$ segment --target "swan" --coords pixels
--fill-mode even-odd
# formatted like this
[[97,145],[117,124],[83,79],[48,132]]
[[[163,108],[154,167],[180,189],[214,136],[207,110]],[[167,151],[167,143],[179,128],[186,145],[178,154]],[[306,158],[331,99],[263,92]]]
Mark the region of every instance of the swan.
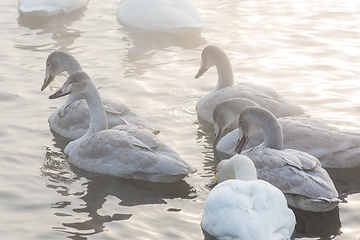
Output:
[[[323,167],[328,168],[349,168],[360,167],[360,136],[344,132],[337,128],[330,126],[319,120],[302,116],[288,117],[278,118],[284,136],[283,143],[283,148],[288,149],[294,149],[305,152],[319,159]],[[223,153],[230,155],[235,155],[235,148],[239,134],[239,128],[232,131],[221,138],[221,136],[227,126],[236,119],[238,120],[239,116],[243,109],[250,106],[256,106],[258,105],[249,99],[239,98],[234,98],[219,103],[215,108],[213,114],[215,136],[214,145],[217,151]],[[251,138],[244,149],[248,149],[260,145],[264,140],[264,135],[262,129],[258,129]]]
[[[246,107],[241,113],[239,119],[239,127],[242,133],[236,146],[235,151],[249,157],[254,163],[256,167],[258,178],[267,181],[282,191],[285,195],[289,205],[303,210],[315,212],[324,212],[332,210],[339,204],[338,193],[333,183],[326,170],[322,168],[320,161],[316,158],[304,152],[292,149],[283,149],[283,136],[281,126],[275,116],[269,110],[259,107]],[[264,132],[264,142],[259,146],[243,151],[244,146],[246,145],[250,138],[260,127]]]
[[139,179],[154,182],[174,182],[183,179],[186,175],[196,172],[196,169],[187,164],[176,152],[156,138],[156,136],[149,130],[140,126],[136,126],[128,124],[117,126],[109,130],[104,107],[99,94],[96,88],[87,74],[83,70],[79,70],[71,74],[60,90],[49,97],[51,99],[61,97],[71,93],[75,93],[83,95],[89,107],[91,117],[89,128],[86,134],[80,138],[69,143],[64,149],[64,153],[68,155],[70,163],[82,169],[92,172],[127,178]]
[[[212,45],[208,45],[203,50],[201,56],[201,65],[195,77],[196,79],[200,77],[211,67],[215,65],[218,73],[218,82],[213,90],[202,97],[197,102],[195,107],[198,115],[201,119],[203,119],[209,123],[213,123],[213,110],[218,103],[224,100],[237,97],[247,98],[252,100],[262,107],[266,108],[273,113],[276,117],[293,116],[303,115],[304,111],[302,108],[287,100],[277,93],[277,91],[271,88],[265,86],[250,84],[244,84],[234,85],[234,78],[230,60],[224,51],[219,47]],[[238,127],[237,123],[235,121],[228,127],[234,129]]]
[[50,16],[62,13],[69,13],[80,8],[85,6],[88,2],[88,0],[60,0],[62,1],[56,0],[18,0],[19,5],[18,8],[22,13],[29,14],[33,14],[37,16]]
[[284,194],[278,189],[267,182],[262,180],[257,180],[257,176],[256,169],[253,162],[247,157],[243,155],[236,155],[231,158],[220,162],[217,167],[216,174],[216,178],[219,184],[212,189],[205,201],[204,208],[204,213],[202,217],[202,228],[211,235],[220,239],[239,239],[243,240],[266,239],[271,240],[290,239],[295,227],[296,222],[294,213],[288,207]]
[[121,1],[117,9],[117,16],[118,20],[130,26],[144,29],[148,31],[158,31],[179,34],[193,33],[197,32],[206,25],[198,11],[189,0],[121,0]]
[[[48,119],[50,127],[58,134],[71,140],[78,139],[86,133],[89,127],[90,117],[89,109],[85,100],[82,94],[70,93],[67,100],[63,105],[52,112]],[[130,123],[134,125],[146,127],[153,131],[157,134],[159,131],[152,128],[149,123],[127,104],[121,101],[109,98],[102,98],[108,122],[108,129],[118,125]],[[45,79],[41,88],[41,92],[53,81],[55,77],[64,71],[67,71],[69,75],[78,70],[82,70],[82,69],[78,61],[69,53],[61,51],[55,51],[49,55],[46,62]]]

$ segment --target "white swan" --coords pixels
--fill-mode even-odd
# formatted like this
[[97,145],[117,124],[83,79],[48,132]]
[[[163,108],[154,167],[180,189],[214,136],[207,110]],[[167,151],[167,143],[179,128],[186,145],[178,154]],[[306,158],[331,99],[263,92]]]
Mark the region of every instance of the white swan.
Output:
[[37,16],[49,16],[58,14],[63,13],[69,13],[84,6],[88,3],[88,0],[33,0],[18,0],[19,5],[18,9],[22,12],[26,14],[33,14]]
[[138,179],[155,182],[172,182],[180,180],[190,173],[194,173],[196,170],[185,162],[178,154],[165,144],[160,141],[156,137],[151,131],[144,128],[131,125],[120,125],[107,130],[107,122],[104,108],[99,93],[87,74],[84,71],[80,70],[71,74],[60,90],[49,97],[51,99],[60,97],[72,93],[82,94],[87,102],[90,112],[91,119],[89,128],[86,134],[80,138],[69,143],[64,150],[65,154],[69,155],[69,161],[74,165],[87,171],[121,177]]
[[[203,75],[209,68],[215,65],[218,73],[218,82],[215,88],[209,93],[204,96],[197,102],[195,107],[199,117],[210,123],[213,123],[213,110],[218,103],[224,100],[239,97],[251,99],[259,105],[269,110],[277,117],[292,116],[304,114],[304,110],[297,105],[287,100],[277,93],[277,91],[271,88],[265,86],[249,84],[244,84],[234,85],[234,78],[230,60],[224,51],[217,46],[209,45],[204,48],[201,55],[201,65],[199,70],[195,77],[196,79]],[[228,127],[234,129],[238,127],[237,123],[234,122]]]
[[295,227],[296,220],[293,212],[288,208],[286,199],[281,191],[267,182],[262,180],[257,180],[256,168],[251,160],[247,157],[243,155],[235,155],[231,159],[223,160],[218,164],[216,176],[219,184],[212,189],[205,201],[205,210],[203,215],[201,224],[204,230],[210,234],[220,239],[237,239],[246,240],[263,239],[271,240],[290,239]]
[[117,10],[117,16],[118,20],[130,26],[144,29],[150,31],[158,31],[181,34],[197,32],[206,25],[198,11],[189,0],[121,0]]
[[[72,140],[77,139],[84,135],[87,132],[90,120],[90,113],[86,102],[82,94],[71,93],[68,97],[67,102],[51,113],[48,119],[50,127],[58,134],[64,137]],[[105,109],[108,122],[108,129],[121,124],[130,123],[137,126],[142,126],[151,129],[154,133],[158,133],[158,131],[153,129],[147,121],[128,105],[121,101],[109,98],[102,98]],[[82,70],[82,69],[78,61],[70,54],[62,51],[55,51],[49,55],[46,64],[45,79],[40,91],[43,91],[54,79],[58,75],[63,71],[67,71],[69,75],[78,70]]]
[[[288,149],[294,149],[305,152],[319,159],[323,167],[328,168],[352,168],[360,166],[360,136],[344,132],[335,127],[330,126],[323,122],[312,118],[299,116],[300,117],[290,117],[278,118],[284,136],[283,143],[283,148]],[[236,155],[235,148],[239,135],[239,128],[232,131],[221,138],[221,136],[225,128],[236,119],[238,120],[239,116],[243,109],[250,106],[256,106],[258,105],[249,99],[239,98],[234,98],[222,102],[217,105],[214,110],[213,115],[215,135],[214,145],[217,151],[223,153],[230,155]],[[259,128],[253,135],[244,149],[248,149],[260,145],[264,140],[263,130]]]
[[258,178],[267,181],[282,191],[285,195],[289,205],[308,211],[319,212],[329,211],[335,208],[339,203],[338,194],[332,181],[325,169],[323,169],[321,164],[318,159],[304,152],[292,149],[283,149],[283,136],[281,126],[275,116],[269,111],[260,107],[247,107],[241,113],[239,119],[239,126],[242,132],[242,136],[235,149],[236,152],[240,153],[251,137],[261,127],[264,132],[264,141],[261,145],[242,152],[242,154],[248,156],[254,163],[257,170]]

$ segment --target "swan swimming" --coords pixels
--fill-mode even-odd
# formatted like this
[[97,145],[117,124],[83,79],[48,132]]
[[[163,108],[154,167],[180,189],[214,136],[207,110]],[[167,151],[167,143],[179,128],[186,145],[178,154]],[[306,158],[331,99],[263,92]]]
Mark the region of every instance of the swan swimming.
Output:
[[[328,168],[352,168],[360,166],[360,136],[344,132],[319,120],[303,116],[298,116],[294,117],[288,117],[278,118],[284,136],[283,143],[283,148],[288,149],[294,149],[305,152],[319,159],[323,167]],[[239,128],[232,131],[221,138],[221,136],[227,126],[236,119],[238,120],[239,116],[243,109],[250,106],[256,106],[258,105],[249,99],[239,98],[234,98],[219,103],[215,108],[213,114],[215,136],[214,145],[217,151],[229,155],[236,155],[235,148],[239,135]],[[259,128],[250,139],[244,149],[248,149],[260,145],[264,140],[263,130]]]
[[79,70],[71,74],[60,90],[49,97],[51,99],[61,97],[71,93],[75,93],[83,95],[89,107],[91,117],[89,128],[86,134],[80,138],[71,142],[66,146],[64,151],[69,157],[69,161],[74,165],[82,169],[92,172],[127,178],[137,179],[155,182],[174,182],[182,179],[189,174],[196,172],[196,169],[187,164],[177,153],[168,146],[156,138],[156,136],[149,130],[145,128],[128,124],[117,126],[111,129],[108,129],[105,110],[99,94],[96,88],[87,74],[83,70]]
[[19,5],[18,9],[23,13],[28,14],[33,14],[33,15],[45,17],[46,16],[50,16],[62,13],[69,13],[80,8],[85,6],[88,2],[88,0],[33,0],[18,0]]
[[194,33],[200,31],[200,29],[206,25],[198,11],[189,0],[121,0],[117,10],[117,16],[118,20],[130,26],[144,29],[148,31],[159,31],[178,34]]
[[218,164],[216,172],[216,178],[219,184],[212,189],[205,201],[204,207],[205,209],[202,219],[202,228],[211,235],[220,239],[237,239],[245,240],[264,239],[271,240],[290,239],[295,227],[296,221],[294,213],[288,207],[284,194],[278,189],[266,181],[261,180],[257,180],[257,176],[256,169],[253,162],[247,157],[243,155],[236,155],[227,160],[223,160]]
[[[89,109],[85,100],[82,94],[70,93],[67,100],[63,105],[52,112],[48,119],[50,127],[58,134],[71,140],[78,139],[86,133],[89,127],[90,117]],[[130,123],[137,126],[142,126],[151,130],[157,134],[159,131],[152,128],[149,123],[127,104],[121,101],[110,98],[102,98],[108,123],[108,129],[118,125]],[[45,79],[41,88],[41,92],[53,81],[55,77],[64,71],[67,71],[69,75],[78,70],[82,70],[82,69],[79,63],[73,56],[66,52],[60,51],[55,51],[48,56],[46,63]]]
[[[241,113],[239,119],[239,128],[241,128],[241,133],[235,151],[249,157],[254,163],[256,167],[258,178],[267,181],[282,191],[285,195],[289,205],[303,210],[315,212],[324,212],[332,210],[339,204],[338,193],[331,179],[326,170],[322,168],[320,161],[316,158],[304,152],[292,149],[283,149],[283,136],[281,126],[275,116],[269,110],[259,107],[247,107]],[[264,132],[264,142],[260,145],[244,151],[242,151],[250,138],[260,127]]]
[[[250,84],[242,84],[234,85],[234,78],[231,64],[229,59],[225,52],[219,47],[212,45],[208,45],[203,50],[201,56],[201,65],[195,77],[196,79],[200,77],[211,67],[215,65],[218,73],[218,82],[216,86],[213,90],[202,97],[196,104],[195,108],[199,117],[210,123],[213,123],[213,110],[218,103],[224,100],[239,97],[250,99],[273,113],[277,117],[304,115],[304,111],[301,107],[287,100],[277,93],[277,91],[271,88],[265,86]],[[234,129],[238,127],[237,123],[234,122],[228,127]]]

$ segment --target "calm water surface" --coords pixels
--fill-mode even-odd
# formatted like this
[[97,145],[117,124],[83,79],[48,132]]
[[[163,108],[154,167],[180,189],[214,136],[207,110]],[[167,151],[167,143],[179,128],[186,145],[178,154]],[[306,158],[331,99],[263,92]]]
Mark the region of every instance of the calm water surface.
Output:
[[[214,164],[219,161],[212,149],[212,128],[198,122],[194,106],[197,100],[216,85],[216,69],[211,69],[200,79],[195,80],[194,76],[199,68],[201,51],[207,44],[216,44],[225,50],[230,57],[237,82],[251,82],[276,88],[282,95],[303,106],[309,114],[328,123],[349,131],[360,133],[360,2],[347,0],[308,1],[280,0],[257,1],[223,0],[192,0],[208,24],[199,35],[181,36],[146,32],[121,25],[116,18],[116,10],[119,0],[90,1],[86,7],[70,15],[43,19],[30,19],[18,14],[17,1],[2,0],[0,4],[0,47],[0,110],[1,114],[0,143],[0,239],[205,239],[200,225],[204,201],[210,190],[209,186],[213,179]],[[54,50],[68,51],[76,57],[99,89],[101,95],[124,100],[141,114],[156,128],[161,129],[159,137],[177,151],[185,160],[198,169],[197,173],[176,184],[153,184],[88,173],[70,165],[62,151],[68,141],[52,134],[46,119],[54,109],[63,104],[65,99],[49,100],[48,96],[65,81],[66,75],[57,77],[51,88],[41,92],[46,58]],[[360,239],[360,182],[359,169],[342,170],[328,169],[343,200],[338,209],[324,214],[296,211],[298,222],[295,239],[329,239],[330,235],[339,234],[334,239]]]

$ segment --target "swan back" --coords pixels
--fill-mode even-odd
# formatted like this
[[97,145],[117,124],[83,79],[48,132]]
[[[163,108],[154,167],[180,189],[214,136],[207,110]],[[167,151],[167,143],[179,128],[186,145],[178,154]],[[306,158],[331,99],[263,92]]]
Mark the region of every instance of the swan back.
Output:
[[177,153],[168,146],[159,140],[150,130],[129,124],[127,125],[120,125],[110,129],[98,132],[88,137],[72,149],[69,156],[69,160],[72,164],[88,171],[126,178],[130,178],[155,182],[174,182],[183,179],[186,175],[196,172],[196,169],[187,164]]
[[287,206],[286,199],[281,191],[265,181],[257,180],[255,167],[252,161],[247,157],[243,155],[236,155],[230,159],[221,161],[218,165],[217,174],[219,181],[224,172],[230,178],[234,178],[234,174],[228,172],[235,172],[235,179],[224,180],[212,189],[206,200],[204,205],[205,209],[202,219],[201,225],[205,231],[214,236],[221,239],[270,239],[274,240],[283,239],[290,239],[296,223],[294,214]]
[[118,6],[117,15],[118,20],[130,26],[141,28],[150,31],[160,31],[178,34],[189,33],[194,33],[206,25],[200,14],[189,0],[122,0]]
[[49,16],[58,14],[63,13],[68,13],[80,8],[86,5],[88,1],[89,0],[64,0],[60,1],[54,0],[18,0],[19,6],[20,7],[18,7],[20,11],[26,14],[32,14],[38,16]]

